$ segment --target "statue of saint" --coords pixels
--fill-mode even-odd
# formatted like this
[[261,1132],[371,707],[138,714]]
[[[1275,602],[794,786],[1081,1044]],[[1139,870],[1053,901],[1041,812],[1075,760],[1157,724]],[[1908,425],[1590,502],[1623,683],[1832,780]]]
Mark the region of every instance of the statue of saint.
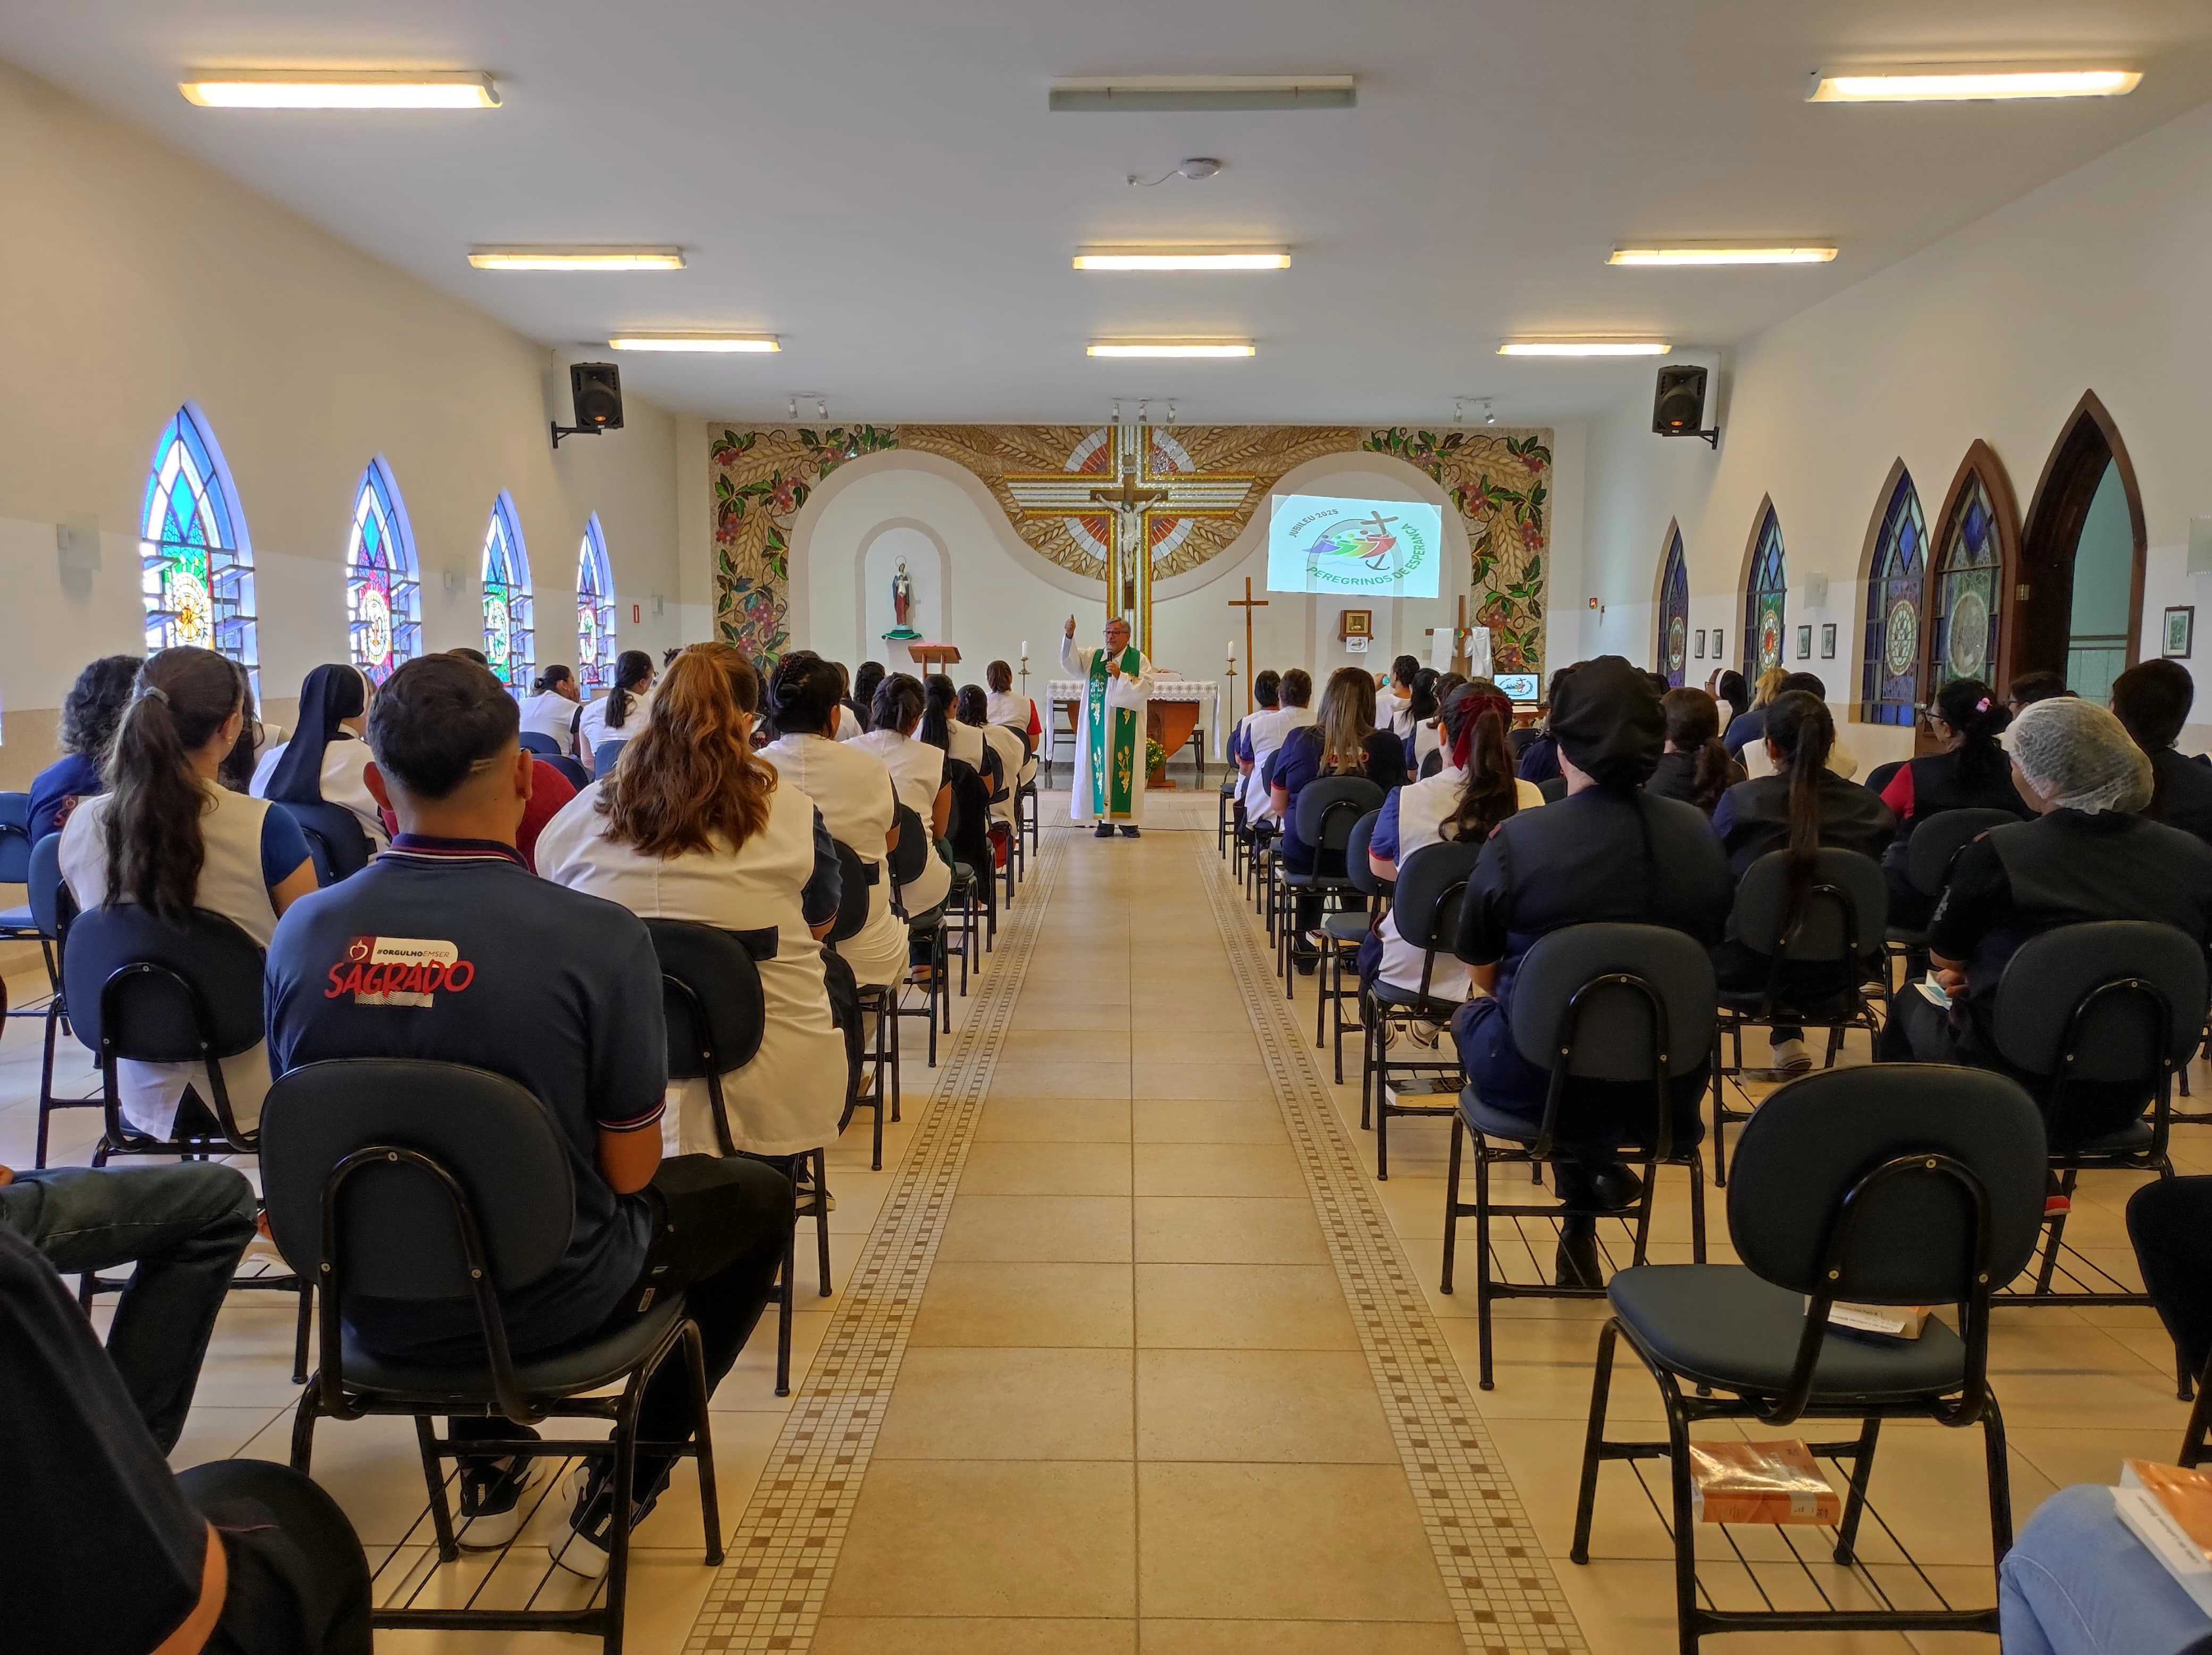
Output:
[[884,636],[888,639],[910,639],[920,636],[911,624],[913,607],[913,585],[904,561],[900,559],[890,585],[895,624],[891,631]]

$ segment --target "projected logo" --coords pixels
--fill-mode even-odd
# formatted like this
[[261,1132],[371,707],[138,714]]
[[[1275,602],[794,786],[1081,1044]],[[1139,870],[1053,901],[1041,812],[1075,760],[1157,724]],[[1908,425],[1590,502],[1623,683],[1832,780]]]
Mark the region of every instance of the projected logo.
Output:
[[1269,587],[1274,590],[1434,596],[1438,587],[1437,547],[1442,525],[1437,509],[1420,502],[1352,501],[1303,496],[1279,496],[1270,524]]

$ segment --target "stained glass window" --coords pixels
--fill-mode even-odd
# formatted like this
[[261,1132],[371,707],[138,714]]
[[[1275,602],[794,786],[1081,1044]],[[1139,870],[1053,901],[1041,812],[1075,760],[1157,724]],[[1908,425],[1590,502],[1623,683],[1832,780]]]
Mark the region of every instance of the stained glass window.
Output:
[[398,665],[419,654],[421,644],[420,591],[416,556],[404,507],[387,462],[380,454],[369,463],[360,484],[349,532],[346,570],[350,660],[379,685],[385,681]]
[[493,671],[518,697],[529,688],[535,664],[532,587],[526,551],[510,496],[503,490],[495,501],[484,542],[483,568],[483,649]]
[[579,640],[578,679],[587,696],[612,687],[612,670],[617,654],[616,599],[604,534],[595,512],[588,518],[580,551],[577,595]]
[[1678,531],[1670,537],[1662,580],[1659,611],[1658,651],[1661,671],[1666,675],[1671,687],[1681,688],[1685,682],[1687,660],[1688,603],[1686,568],[1681,538]]
[[1784,660],[1786,580],[1784,548],[1778,515],[1770,504],[1759,526],[1745,604],[1744,673],[1752,681],[1767,669],[1782,665]]
[[252,557],[246,525],[219,447],[201,411],[187,402],[164,426],[153,454],[142,514],[141,566],[147,652],[185,644],[213,648],[249,669],[258,703],[258,644]]
[[1979,472],[1969,470],[1951,515],[1935,581],[1931,660],[1935,667],[1931,691],[1960,678],[1986,678],[1996,667],[2001,591],[2002,559],[1996,515]]
[[1910,476],[1901,472],[1887,507],[1868,583],[1863,670],[1862,717],[1867,722],[1906,727],[1913,724],[1919,695],[1923,611],[1926,585],[1926,530],[1921,505]]

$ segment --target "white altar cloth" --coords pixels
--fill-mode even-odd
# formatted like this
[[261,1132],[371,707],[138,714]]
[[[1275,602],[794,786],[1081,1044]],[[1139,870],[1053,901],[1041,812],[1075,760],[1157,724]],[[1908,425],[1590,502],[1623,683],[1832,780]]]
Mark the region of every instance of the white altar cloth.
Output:
[[[1220,685],[1214,681],[1158,677],[1149,699],[1156,701],[1196,702],[1211,709],[1201,714],[1206,730],[1209,758],[1220,761],[1224,735],[1220,717]],[[1072,757],[1072,739],[1060,730],[1057,709],[1061,703],[1080,703],[1087,688],[1082,680],[1050,679],[1046,685],[1045,750],[1043,756],[1048,763]]]

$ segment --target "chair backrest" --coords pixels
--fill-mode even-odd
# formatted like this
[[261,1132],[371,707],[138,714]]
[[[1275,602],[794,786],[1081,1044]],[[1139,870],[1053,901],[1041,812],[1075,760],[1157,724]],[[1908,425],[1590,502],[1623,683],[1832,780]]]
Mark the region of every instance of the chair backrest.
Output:
[[1009,796],[1003,758],[987,739],[983,757],[982,773],[991,802],[997,802]]
[[1868,775],[1863,784],[1868,789],[1879,796],[1894,776],[1909,761],[1895,760],[1876,765]]
[[249,1051],[263,1039],[263,951],[246,932],[222,915],[196,910],[187,927],[172,927],[137,904],[124,903],[88,910],[71,922],[64,963],[65,993],[75,1036],[92,1052],[149,1062],[194,1062]]
[[1382,790],[1364,776],[1322,776],[1305,784],[1300,791],[1294,810],[1294,824],[1297,839],[1317,850],[1342,850],[1347,843],[1352,829],[1363,814],[1379,809],[1383,799]]
[[1407,943],[1429,953],[1451,952],[1459,932],[1462,896],[1483,848],[1482,842],[1440,841],[1418,849],[1400,863],[1389,922]]
[[1540,796],[1547,804],[1558,803],[1567,795],[1568,785],[1566,778],[1562,775],[1548,778],[1537,784]]
[[33,846],[27,879],[28,899],[33,922],[43,938],[55,942],[75,914],[75,903],[61,877],[58,863],[60,834],[49,834]]
[[902,885],[910,885],[919,879],[934,849],[928,826],[912,807],[900,802],[894,812],[898,831],[897,845],[888,853],[887,860],[894,883]]
[[29,831],[30,798],[27,793],[0,793],[0,884],[27,884],[32,844]]
[[1035,756],[1035,746],[1027,725],[1011,723],[1001,724],[1000,727],[1013,732],[1022,743],[1025,760]]
[[775,928],[740,934],[692,922],[656,918],[645,921],[657,953],[663,979],[668,1074],[672,1080],[696,1079],[740,1069],[757,1055],[765,1032],[765,1005],[757,962],[776,956],[779,940]]
[[1371,897],[1380,893],[1383,885],[1374,874],[1369,860],[1372,833],[1379,819],[1379,807],[1362,815],[1353,825],[1347,838],[1345,849],[1346,874],[1354,889]]
[[2203,949],[2179,928],[2148,922],[2096,922],[2063,926],[2030,939],[2012,955],[1999,982],[1991,1018],[1991,1034],[2004,1061],[2029,1074],[2086,1082],[2140,1082],[2148,1098],[2168,1065],[2184,1064],[2195,1051],[2205,1021],[2207,974]]
[[592,764],[594,776],[603,780],[611,776],[620,758],[622,750],[627,744],[627,738],[602,740],[594,748]]
[[854,849],[840,841],[834,841],[841,873],[840,904],[833,927],[823,940],[832,945],[855,937],[866,923],[871,904],[871,887],[884,876],[879,865],[865,861]]
[[1905,846],[1907,879],[1916,891],[1930,897],[1940,895],[1947,883],[1952,861],[1964,847],[1990,829],[2020,821],[2018,815],[2002,809],[1972,807],[1942,811],[1917,823]]
[[325,1256],[325,1190],[340,1165],[367,1149],[411,1151],[451,1177],[480,1233],[495,1287],[511,1293],[544,1277],[568,1251],[575,1224],[574,1157],[545,1105],[513,1080],[482,1069],[416,1060],[365,1059],[318,1062],[294,1069],[276,1080],[262,1108],[260,1164],[267,1214],[277,1248],[304,1281],[318,1280],[320,1263],[331,1263],[341,1291],[404,1301],[469,1297],[473,1285],[453,1196],[436,1172],[407,1160],[371,1157],[349,1171],[328,1206],[332,1255]]
[[311,804],[283,802],[280,806],[295,818],[307,839],[311,858],[315,861],[319,885],[327,885],[361,872],[371,860],[372,846],[356,815],[348,807],[325,800]]
[[[1772,1092],[1745,1127],[1731,1161],[1728,1202],[1729,1233],[1742,1263],[1765,1280],[1796,1293],[1879,1304],[1957,1305],[2013,1280],[2029,1261],[2040,1233],[2048,1154],[2040,1111],[2018,1084],[2000,1074],[1958,1066],[1887,1063],[1819,1072]],[[1908,1157],[1917,1164],[1853,1197],[1853,1190],[1879,1168]],[[1975,1282],[1976,1231],[1985,1223],[1984,1283]],[[1838,1257],[1838,1225],[1849,1214],[1848,1238]]]
[[524,750],[546,756],[557,756],[562,750],[558,743],[552,738],[540,732],[523,730],[518,737],[519,744]]
[[1565,1056],[1566,1074],[1575,1079],[1610,1081],[1653,1080],[1659,1054],[1668,1075],[1682,1075],[1693,1070],[1710,1056],[1717,991],[1710,953],[1693,939],[1669,928],[1639,924],[1589,923],[1564,928],[1540,937],[1522,958],[1514,979],[1510,1022],[1516,1048],[1533,1068],[1556,1071]]
[[592,780],[592,776],[577,760],[564,755],[556,754],[546,758],[545,762],[552,766],[579,791],[589,786]]
[[2212,1232],[2212,1177],[2191,1176],[2154,1180],[2136,1189],[2128,1200],[2125,1210],[2127,1226],[2146,1291],[2189,1371],[2201,1377],[2212,1348],[2212,1277],[2199,1267],[2191,1238]]
[[1789,898],[1789,852],[1781,849],[1759,856],[1744,873],[1735,897],[1729,929],[1735,938],[1759,952],[1802,963],[1862,960],[1881,946],[1887,922],[1887,887],[1880,865],[1860,853],[1825,847],[1818,849],[1807,896],[1792,923]]

